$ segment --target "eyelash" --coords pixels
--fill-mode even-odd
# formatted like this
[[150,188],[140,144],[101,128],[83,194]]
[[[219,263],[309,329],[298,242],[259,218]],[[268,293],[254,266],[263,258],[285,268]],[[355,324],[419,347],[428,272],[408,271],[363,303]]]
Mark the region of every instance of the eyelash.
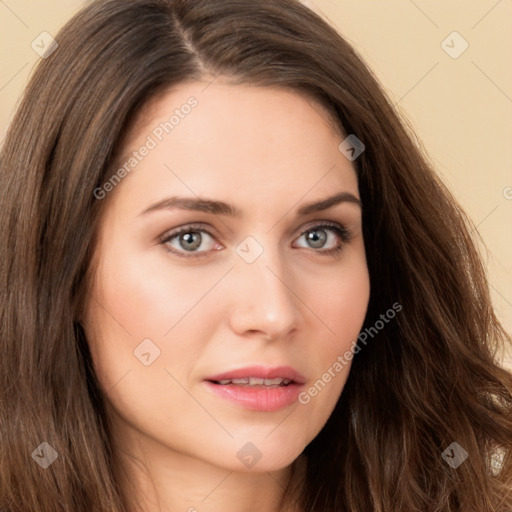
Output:
[[[207,234],[214,239],[216,238],[201,224],[191,224],[167,233],[160,238],[160,242],[169,253],[175,254],[180,257],[189,258],[194,258],[203,257],[207,255],[209,251],[196,252],[178,251],[169,248],[166,244],[175,238],[183,234],[193,232],[199,232]],[[313,251],[322,255],[329,256],[337,256],[343,251],[343,244],[348,243],[352,237],[352,233],[340,224],[327,221],[305,228],[299,236],[299,238],[308,232],[317,230],[328,229],[335,232],[342,241],[342,244],[334,248],[314,250]]]

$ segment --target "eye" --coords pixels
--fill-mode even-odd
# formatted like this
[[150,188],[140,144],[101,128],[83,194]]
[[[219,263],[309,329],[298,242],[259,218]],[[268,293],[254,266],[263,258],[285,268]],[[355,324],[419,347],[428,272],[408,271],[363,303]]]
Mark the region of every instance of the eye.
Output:
[[210,233],[201,226],[188,225],[165,234],[160,243],[165,245],[167,250],[180,256],[199,256],[212,250],[219,250],[222,246],[218,245]]
[[[203,225],[187,225],[164,234],[160,241],[165,247],[167,251],[182,257],[197,257],[206,256],[208,252],[215,250],[221,250],[223,246],[219,244]],[[351,235],[349,231],[342,226],[336,223],[321,223],[313,226],[303,231],[297,240],[305,239],[303,243],[296,246],[311,249],[323,255],[338,254],[342,249],[344,244],[351,239]]]
[[351,236],[349,231],[340,225],[332,223],[325,223],[313,226],[303,231],[298,240],[305,239],[305,245],[298,245],[301,247],[313,249],[322,254],[332,254],[339,253],[342,249],[344,244],[350,240]]

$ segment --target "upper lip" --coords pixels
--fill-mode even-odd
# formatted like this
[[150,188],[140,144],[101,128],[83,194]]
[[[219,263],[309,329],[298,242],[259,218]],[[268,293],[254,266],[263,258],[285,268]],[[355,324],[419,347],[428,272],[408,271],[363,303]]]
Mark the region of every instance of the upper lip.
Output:
[[223,373],[207,377],[205,380],[210,381],[219,381],[229,379],[237,379],[253,377],[267,379],[273,379],[278,378],[289,379],[299,384],[304,384],[306,381],[305,377],[292,367],[288,366],[266,367],[268,366],[257,365],[259,366],[251,366],[227,371]]

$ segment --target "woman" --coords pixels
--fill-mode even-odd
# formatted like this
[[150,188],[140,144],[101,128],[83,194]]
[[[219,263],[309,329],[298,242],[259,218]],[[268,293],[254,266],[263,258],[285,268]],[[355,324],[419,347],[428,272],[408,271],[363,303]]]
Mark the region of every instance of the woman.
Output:
[[1,511],[213,511],[507,511],[512,509],[512,461],[511,375],[495,361],[495,348],[510,341],[493,313],[484,272],[465,215],[429,167],[376,82],[352,48],[319,17],[294,0],[257,1],[111,0],[90,3],[57,35],[58,47],[37,68],[9,131],[1,156],[1,227],[4,238],[1,271]]

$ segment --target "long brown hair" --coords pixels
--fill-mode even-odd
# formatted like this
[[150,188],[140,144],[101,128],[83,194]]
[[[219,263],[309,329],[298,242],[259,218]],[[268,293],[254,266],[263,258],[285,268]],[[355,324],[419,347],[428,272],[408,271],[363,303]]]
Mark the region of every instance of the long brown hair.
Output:
[[[306,448],[307,472],[300,499],[301,510],[308,512],[512,511],[512,377],[496,361],[496,350],[510,340],[493,313],[484,269],[471,235],[472,225],[449,192],[438,179],[369,70],[348,43],[322,19],[295,0],[109,0],[91,2],[57,34],[58,49],[39,63],[9,130],[1,155],[0,194],[0,354],[0,509],[4,512],[84,512],[129,510],[128,499],[122,494],[102,397],[93,369],[85,335],[77,319],[87,298],[87,276],[103,202],[93,195],[113,174],[113,159],[136,114],[151,97],[181,82],[222,75],[235,83],[279,86],[310,94],[329,107],[345,134],[355,134],[366,146],[356,162],[363,213],[364,236],[371,282],[371,296],[364,328],[370,330],[390,305],[397,303],[404,309],[358,351],[338,405],[321,432]],[[468,453],[467,459],[455,469],[441,455],[454,441]],[[59,455],[45,470],[33,461],[50,447]],[[501,470],[492,469],[490,457],[501,448]]]

